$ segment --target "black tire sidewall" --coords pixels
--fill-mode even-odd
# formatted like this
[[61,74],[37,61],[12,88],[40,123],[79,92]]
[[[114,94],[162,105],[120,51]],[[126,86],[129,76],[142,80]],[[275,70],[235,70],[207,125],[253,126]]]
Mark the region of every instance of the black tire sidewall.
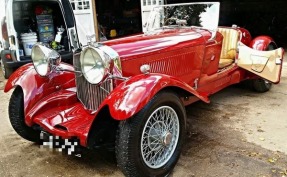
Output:
[[[251,88],[255,91],[261,93],[263,93],[269,91],[272,87],[272,83],[268,81],[270,83],[268,84],[265,82],[266,80],[262,78],[259,78],[257,79],[252,80]],[[269,44],[268,44],[267,48],[264,50],[267,51],[273,50],[277,48],[276,44],[273,42]]]
[[5,71],[5,73],[3,73],[5,79],[9,79],[9,78],[12,74],[13,73],[13,69],[9,68],[6,68],[4,65],[5,69],[4,67]]
[[23,91],[22,90],[20,86],[16,87],[11,96],[9,104],[9,108],[8,110],[10,122],[13,128],[16,132],[19,135],[23,138],[27,140],[32,142],[39,143],[40,141],[40,131],[37,131],[35,130],[31,127],[27,126],[25,122],[24,109]]
[[266,92],[270,90],[272,86],[272,83],[267,84],[265,80],[260,78],[261,79],[257,79],[253,80],[252,87],[253,85],[253,89],[257,92],[261,93]]
[[[129,149],[130,154],[129,155],[129,160],[136,165],[134,165],[139,174],[145,176],[149,175],[150,176],[165,176],[171,172],[179,158],[181,152],[181,148],[183,143],[185,131],[185,110],[183,105],[180,99],[174,93],[166,92],[161,92],[156,95],[142,110],[133,117],[124,123],[132,124],[133,130],[130,132],[134,134],[130,140]],[[162,106],[169,106],[175,110],[177,114],[179,121],[179,125],[180,129],[178,142],[173,154],[169,161],[163,166],[157,169],[152,169],[146,165],[141,154],[141,139],[143,130],[147,121],[150,116],[155,110]]]
[[12,75],[13,71],[13,69],[12,68],[8,68],[6,67],[4,61],[5,63],[5,61],[1,59],[1,68],[4,78],[7,79]]

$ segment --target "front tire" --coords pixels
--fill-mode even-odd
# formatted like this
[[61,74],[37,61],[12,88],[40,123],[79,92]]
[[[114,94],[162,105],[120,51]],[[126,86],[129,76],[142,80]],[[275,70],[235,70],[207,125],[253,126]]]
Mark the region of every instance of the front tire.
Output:
[[154,96],[154,97],[143,109],[130,119],[120,122],[116,143],[116,156],[118,165],[125,175],[134,177],[141,176],[166,176],[171,172],[179,158],[184,137],[185,131],[185,117],[186,119],[185,109],[180,99],[174,94],[170,92],[161,92]]
[[24,111],[24,104],[23,93],[22,88],[18,86],[19,87],[16,87],[11,96],[9,104],[9,114],[10,122],[13,128],[16,132],[19,135],[23,138],[29,141],[38,143],[40,140],[40,131],[37,131],[27,126],[25,122]]

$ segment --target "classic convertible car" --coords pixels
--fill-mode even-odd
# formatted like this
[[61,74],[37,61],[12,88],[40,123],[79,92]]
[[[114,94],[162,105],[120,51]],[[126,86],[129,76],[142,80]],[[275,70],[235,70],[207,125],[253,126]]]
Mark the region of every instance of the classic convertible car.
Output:
[[209,104],[209,96],[221,90],[226,87],[246,80],[250,81],[253,89],[259,92],[265,92],[270,89],[272,83],[279,83],[283,60],[283,49],[277,47],[272,38],[267,36],[252,37],[248,31],[235,25],[231,27],[218,27],[219,15],[219,3],[194,3],[158,6],[154,8],[145,27],[147,32],[142,34],[100,43],[92,42],[81,48],[74,49],[73,66],[61,62],[61,55],[42,44],[36,44],[32,50],[32,56],[33,64],[28,64],[20,68],[11,76],[6,85],[5,92],[15,88],[11,97],[9,107],[9,114],[11,123],[16,132],[23,138],[37,143],[42,133],[66,139],[74,138],[78,139],[81,146],[92,149],[101,146],[115,146],[116,155],[118,166],[126,176],[166,176],[171,172],[179,157],[184,139],[186,123],[186,117],[185,106],[200,100]]

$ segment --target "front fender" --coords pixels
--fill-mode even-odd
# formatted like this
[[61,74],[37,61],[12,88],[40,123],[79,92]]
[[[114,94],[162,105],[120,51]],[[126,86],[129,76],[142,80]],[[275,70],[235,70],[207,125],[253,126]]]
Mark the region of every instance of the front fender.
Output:
[[111,115],[114,119],[119,120],[124,120],[131,117],[144,107],[153,97],[157,93],[161,90],[168,87],[176,87],[186,91],[194,95],[203,101],[208,103],[209,99],[204,95],[199,93],[190,86],[174,77],[169,76],[162,74],[150,74],[144,75],[138,75],[133,77],[117,86],[108,97],[104,102],[103,105],[108,105]]
[[270,44],[272,43],[276,45],[277,48],[276,42],[275,44],[274,40],[271,37],[267,36],[259,36],[255,38],[251,41],[251,42],[249,46],[251,48],[262,51],[268,50],[267,49],[269,45]]
[[[24,109],[25,115],[32,109],[34,105],[44,97],[56,91],[73,87],[75,87],[75,78],[74,73],[70,72],[66,72],[52,73],[46,77],[42,77],[36,72],[32,63],[30,63],[21,67],[12,74],[9,78],[4,88],[4,92],[9,92],[13,87],[19,86],[22,88],[24,95]],[[60,64],[63,69],[74,70],[72,66],[64,63]]]

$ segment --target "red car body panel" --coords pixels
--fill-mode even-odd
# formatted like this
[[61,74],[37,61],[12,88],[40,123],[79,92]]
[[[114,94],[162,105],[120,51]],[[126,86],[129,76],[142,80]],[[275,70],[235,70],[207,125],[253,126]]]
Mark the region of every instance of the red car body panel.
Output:
[[153,96],[161,90],[165,88],[169,88],[173,87],[180,88],[194,95],[203,101],[209,103],[208,97],[203,93],[199,93],[196,91],[189,85],[185,83],[174,77],[162,74],[155,73],[157,74],[149,74],[145,75],[143,74],[135,76],[131,78],[126,82],[124,82],[115,88],[111,93],[104,101],[101,105],[108,105],[109,107],[110,113],[113,118],[119,120],[123,120],[129,118],[135,114],[144,107]]
[[[67,103],[67,106],[61,106],[49,107],[49,109],[38,111],[38,114],[34,115],[33,120],[34,123],[41,126],[44,130],[54,135],[64,138],[78,137],[82,146],[86,146],[88,133],[95,117],[95,115],[85,109],[80,102],[76,101],[77,102],[67,102],[63,101],[57,103]],[[57,94],[62,94],[70,91],[63,91]],[[76,98],[76,92],[70,94],[74,94],[74,98]]]
[[[73,73],[69,72],[52,73],[47,77],[42,77],[36,72],[32,63],[25,65],[12,74],[6,84],[3,92],[7,92],[14,87],[18,85],[22,87],[24,95],[24,110],[26,114],[34,107],[37,102],[38,102],[44,97],[59,90],[68,88],[75,87],[75,77]],[[62,63],[60,66],[65,69],[74,70],[74,68],[70,65]],[[27,125],[31,125],[30,123]]]
[[[27,82],[22,83],[21,80],[14,79],[9,81],[5,88],[5,93],[17,85],[22,87],[24,94],[24,99],[27,106],[25,106],[25,120],[27,125],[31,126],[35,124],[39,125],[47,131],[55,135],[63,137],[79,137],[81,145],[86,146],[88,134],[91,126],[99,111],[93,112],[86,110],[76,97],[76,89],[73,84],[68,85],[72,87],[62,87],[56,90],[54,85],[50,85],[46,86],[47,90],[44,97],[38,94],[33,95],[29,90],[29,86],[26,85]],[[109,96],[102,103],[98,110],[107,105],[113,118],[117,120],[124,120],[131,117],[136,113],[161,89],[169,87],[176,87],[189,92],[206,102],[210,102],[206,95],[200,94],[187,84],[173,77],[161,74],[150,74],[146,75],[142,74],[130,78],[127,82],[123,82],[113,90]],[[14,73],[23,73],[24,76],[31,77],[34,73],[34,77],[38,78],[37,72],[29,73],[33,71],[31,64],[25,65],[25,70],[18,70]],[[43,86],[42,84],[34,93],[38,93]],[[43,84],[47,82],[42,82],[38,79],[38,81]]]
[[249,47],[253,48],[254,49],[263,51],[267,49],[267,48],[270,43],[274,43],[275,44],[274,40],[271,37],[267,36],[259,36],[255,38],[254,38],[249,45]]
[[241,35],[241,40],[240,41],[244,44],[248,46],[250,43],[252,39],[252,37],[249,31],[243,28],[238,28],[239,31],[240,29]]
[[[166,88],[183,90],[195,96],[205,102],[209,102],[208,96],[230,85],[255,76],[246,71],[235,66],[222,72],[218,73],[218,63],[222,46],[223,36],[218,32],[215,39],[209,40],[212,34],[206,30],[194,29],[174,29],[151,35],[147,35],[143,34],[125,38],[105,42],[104,44],[109,46],[118,52],[121,58],[122,71],[122,75],[130,78],[124,82],[114,82],[114,89],[104,100],[99,107],[97,111],[93,112],[86,110],[82,103],[77,99],[75,80],[75,74],[72,72],[65,72],[53,73],[46,77],[42,77],[37,74],[32,64],[28,64],[20,68],[9,78],[4,91],[7,92],[17,85],[22,87],[24,93],[25,119],[28,126],[39,125],[45,130],[55,135],[66,137],[70,137],[75,136],[79,138],[82,146],[87,146],[87,138],[93,123],[97,117],[97,115],[103,107],[108,106],[112,118],[119,120],[124,120],[130,118],[144,107],[152,98],[157,93],[161,90]],[[248,46],[252,38],[250,33],[244,29],[238,28],[243,34],[241,40]],[[257,42],[261,46],[271,40],[266,37],[257,38],[251,45],[255,47]],[[142,74],[139,68],[144,64],[149,64],[151,68],[151,74]],[[60,67],[73,71],[73,67],[62,63]],[[193,87],[197,87],[196,91]]]
[[103,43],[109,46],[118,52],[121,57],[121,61],[123,62],[127,60],[138,58],[147,57],[155,54],[160,53],[167,51],[180,49],[186,47],[194,46],[199,45],[204,45],[207,40],[211,37],[211,33],[206,30],[176,29],[171,29],[173,30],[168,30],[151,35],[144,34],[108,41]]

